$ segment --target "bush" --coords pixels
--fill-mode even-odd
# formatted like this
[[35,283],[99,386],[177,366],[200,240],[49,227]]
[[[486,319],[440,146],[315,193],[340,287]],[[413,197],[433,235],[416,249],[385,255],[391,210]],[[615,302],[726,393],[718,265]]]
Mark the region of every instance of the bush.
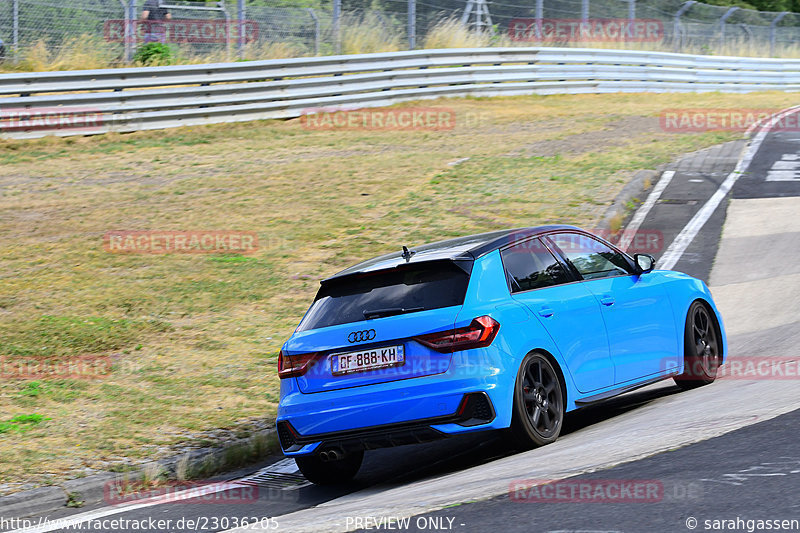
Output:
[[145,65],[164,65],[171,64],[173,60],[173,50],[166,44],[158,42],[150,42],[140,47],[137,51],[134,57],[135,62]]

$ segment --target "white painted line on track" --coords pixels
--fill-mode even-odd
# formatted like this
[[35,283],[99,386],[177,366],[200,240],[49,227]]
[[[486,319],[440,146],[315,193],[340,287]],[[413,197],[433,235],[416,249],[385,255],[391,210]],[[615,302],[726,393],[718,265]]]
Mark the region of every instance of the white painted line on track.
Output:
[[267,470],[271,473],[276,473],[295,474],[299,472],[299,470],[294,459],[290,458],[286,458],[276,462],[268,467]]
[[675,171],[664,171],[658,182],[648,196],[646,200],[637,211],[624,231],[620,243],[620,247],[622,251],[626,251],[632,242],[636,233],[645,219],[675,175]]
[[750,143],[743,157],[738,161],[736,166],[715,192],[680,232],[659,260],[659,268],[669,270],[675,266],[685,251],[722,201],[731,190],[736,181],[749,166],[764,140],[774,125],[784,117],[799,110],[800,106],[794,106],[772,116],[760,128]]

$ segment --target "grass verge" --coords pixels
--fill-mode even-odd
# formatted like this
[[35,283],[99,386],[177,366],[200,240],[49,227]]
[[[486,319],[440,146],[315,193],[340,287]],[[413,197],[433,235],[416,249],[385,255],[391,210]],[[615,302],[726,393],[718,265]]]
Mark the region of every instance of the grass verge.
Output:
[[[795,103],[795,97],[780,92],[743,95],[589,95],[443,100],[423,104],[455,112],[455,128],[438,131],[326,131],[307,129],[300,120],[258,122],[95,137],[0,142],[0,359],[5,365],[0,390],[2,420],[25,429],[0,432],[0,493],[18,489],[25,482],[44,484],[134,462],[157,459],[202,439],[208,430],[225,427],[232,436],[268,424],[278,402],[277,352],[304,312],[321,279],[358,260],[416,243],[505,227],[565,222],[592,227],[633,172],[667,162],[677,155],[736,138],[739,132],[668,133],[659,129],[658,111],[673,108],[779,108]],[[105,252],[102,237],[108,230],[236,230],[257,232],[261,248],[251,255],[124,255]],[[12,374],[17,360],[67,361],[84,356],[108,357],[112,370],[104,376],[26,379]],[[9,422],[36,412],[36,423]]]

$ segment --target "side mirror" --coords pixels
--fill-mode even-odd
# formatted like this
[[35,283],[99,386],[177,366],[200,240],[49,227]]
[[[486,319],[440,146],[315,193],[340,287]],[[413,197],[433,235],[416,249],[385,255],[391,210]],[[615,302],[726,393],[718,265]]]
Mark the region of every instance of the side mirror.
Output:
[[653,270],[655,266],[656,262],[655,258],[651,255],[647,254],[634,254],[634,260],[638,270],[638,274],[644,274],[649,272]]

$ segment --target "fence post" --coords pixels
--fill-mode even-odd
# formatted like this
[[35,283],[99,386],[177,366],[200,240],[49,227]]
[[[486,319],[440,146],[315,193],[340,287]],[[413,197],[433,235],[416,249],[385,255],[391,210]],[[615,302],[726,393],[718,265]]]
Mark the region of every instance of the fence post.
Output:
[[541,41],[543,37],[542,34],[543,10],[544,0],[536,0],[535,13],[535,35],[537,39]]
[[13,19],[12,23],[13,27],[12,32],[13,55],[15,64],[19,61],[19,0],[13,0],[12,5],[12,15]]
[[129,32],[130,20],[128,7],[125,0],[119,0],[123,10],[123,33],[124,55],[124,59],[126,62],[130,62],[130,45]]
[[776,31],[777,25],[789,12],[784,11],[778,14],[772,21],[770,25],[770,56],[775,56],[776,35]]
[[315,56],[320,56],[320,21],[313,8],[306,8],[307,13],[308,12],[314,23],[314,44]]
[[[219,1],[218,6],[220,7],[225,18],[225,27],[229,29],[231,26],[231,18],[229,12],[225,6],[224,1]],[[232,39],[229,32],[226,36],[226,57],[227,61],[232,61]]]
[[415,0],[408,0],[408,42],[409,50],[414,50],[416,46],[416,5]]
[[726,20],[736,11],[741,8],[735,6],[728,9],[724,15],[719,19],[720,27],[720,50],[724,45]]
[[629,22],[628,33],[627,37],[633,37],[633,27],[635,22],[636,14],[636,0],[628,0],[628,16]]
[[245,37],[244,33],[245,29],[245,23],[246,11],[245,4],[244,0],[238,0],[237,6],[238,28],[239,37],[238,48],[238,55],[239,59],[243,59],[244,55]]
[[333,32],[334,43],[335,53],[337,54],[341,53],[341,38],[340,29],[341,7],[341,0],[333,0],[332,26]]
[[462,25],[467,26],[472,9],[474,4],[474,0],[467,0],[466,5],[464,11],[462,15],[461,22]]
[[136,0],[129,0],[128,9],[128,18],[130,22],[128,30],[130,31],[126,38],[129,40],[129,49],[130,57],[128,61],[133,60],[133,54],[135,49],[137,33],[136,23],[137,19],[136,12]]
[[673,41],[674,43],[674,52],[679,52],[682,44],[682,32],[680,26],[680,18],[692,5],[696,3],[696,0],[689,0],[684,3],[674,15]]
[[590,6],[589,1],[591,0],[582,0],[581,9],[581,19],[583,23],[588,22],[589,16],[589,10]]

